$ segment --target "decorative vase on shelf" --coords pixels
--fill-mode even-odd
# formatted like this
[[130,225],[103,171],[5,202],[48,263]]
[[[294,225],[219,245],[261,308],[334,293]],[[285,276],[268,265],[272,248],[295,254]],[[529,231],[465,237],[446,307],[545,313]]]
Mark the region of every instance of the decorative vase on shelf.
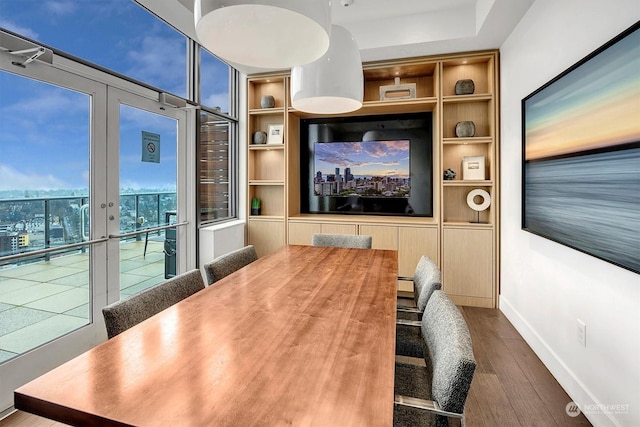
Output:
[[267,136],[266,132],[262,131],[257,131],[253,133],[252,143],[255,144],[266,144],[267,140]]
[[475,134],[475,125],[473,121],[461,121],[456,124],[455,129],[455,133],[457,137],[473,137]]
[[273,96],[269,95],[266,95],[261,97],[260,104],[261,108],[265,109],[268,108],[273,108],[275,105],[275,100]]
[[261,203],[260,199],[256,198],[252,198],[251,205],[251,215],[256,216],[256,215],[260,215],[261,211]]
[[453,169],[449,168],[444,171],[443,179],[446,180],[453,180],[455,179],[457,174],[456,173]]
[[455,85],[455,94],[458,95],[464,95],[473,94],[475,90],[475,86],[473,80],[469,79],[461,79],[463,80],[458,80]]

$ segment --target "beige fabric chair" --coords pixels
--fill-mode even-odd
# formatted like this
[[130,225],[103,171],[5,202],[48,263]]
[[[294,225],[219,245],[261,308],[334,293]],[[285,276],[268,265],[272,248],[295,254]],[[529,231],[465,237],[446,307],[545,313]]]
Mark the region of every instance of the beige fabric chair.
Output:
[[259,258],[253,245],[249,245],[221,256],[204,266],[204,270],[207,277],[207,282],[210,285],[226,276],[255,261]]
[[174,277],[154,287],[104,307],[102,311],[109,340],[110,339],[154,315],[205,288],[200,269],[195,269]]
[[315,246],[341,247],[346,248],[353,248],[372,249],[372,237],[363,235],[351,235],[329,234],[323,234],[315,233],[312,238],[312,245]]

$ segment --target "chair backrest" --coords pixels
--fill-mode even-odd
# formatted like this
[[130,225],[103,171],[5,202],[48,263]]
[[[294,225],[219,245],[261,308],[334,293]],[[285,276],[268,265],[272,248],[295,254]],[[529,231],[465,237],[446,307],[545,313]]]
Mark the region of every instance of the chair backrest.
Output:
[[364,235],[351,235],[329,234],[321,234],[317,233],[312,235],[312,246],[325,246],[334,247],[353,248],[372,249],[372,237]]
[[476,367],[476,363],[473,353],[471,338],[466,322],[458,309],[442,290],[435,290],[428,302],[421,325],[422,334],[426,344],[425,360],[432,369],[432,399],[438,403],[441,410],[462,414]]
[[422,256],[416,268],[414,275],[414,298],[416,303],[416,307],[421,311],[424,311],[428,301],[434,290],[439,290],[442,286],[441,272],[437,265],[427,256]]
[[219,257],[204,266],[204,270],[206,275],[208,284],[210,285],[245,266],[257,260],[258,258],[255,248],[252,244],[247,246],[233,251]]
[[202,274],[198,268],[176,276],[154,287],[107,306],[102,309],[109,340],[110,339],[163,310],[205,288]]

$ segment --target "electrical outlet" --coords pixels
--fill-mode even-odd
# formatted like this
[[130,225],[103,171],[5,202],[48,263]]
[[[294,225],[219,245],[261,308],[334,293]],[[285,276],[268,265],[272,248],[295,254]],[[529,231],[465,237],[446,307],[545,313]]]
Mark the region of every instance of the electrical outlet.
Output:
[[586,347],[586,324],[582,321],[579,319],[577,319],[577,339],[580,344],[582,344],[582,346]]

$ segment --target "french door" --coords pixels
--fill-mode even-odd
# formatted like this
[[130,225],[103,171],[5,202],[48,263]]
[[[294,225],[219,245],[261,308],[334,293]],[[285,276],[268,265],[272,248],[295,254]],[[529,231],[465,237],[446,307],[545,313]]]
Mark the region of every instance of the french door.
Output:
[[0,259],[0,414],[12,406],[14,389],[105,340],[106,336],[101,309],[108,304],[157,284],[165,279],[195,266],[195,181],[190,159],[195,158],[193,145],[186,142],[195,135],[187,121],[195,122],[194,113],[159,103],[147,89],[135,88],[136,94],[113,88],[98,78],[94,80],[35,61],[23,68],[12,64],[15,57],[0,51]]
[[194,185],[186,159],[191,155],[188,148],[187,112],[110,86],[108,92],[108,158],[115,160],[107,165],[107,225],[109,238],[108,247],[108,276],[119,280],[110,280],[108,284],[108,303],[113,302],[152,287],[194,265],[195,254],[192,233],[194,209],[189,207],[193,199],[189,197],[190,189]]

